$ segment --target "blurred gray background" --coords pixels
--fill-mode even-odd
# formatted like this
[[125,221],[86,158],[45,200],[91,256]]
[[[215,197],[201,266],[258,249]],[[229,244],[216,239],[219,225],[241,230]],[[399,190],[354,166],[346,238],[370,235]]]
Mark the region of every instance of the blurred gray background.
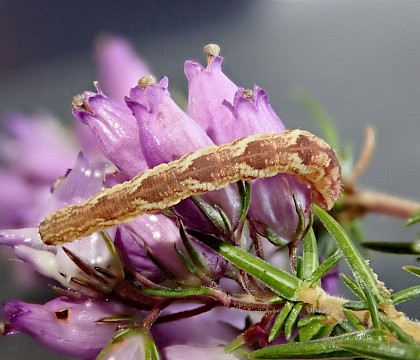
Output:
[[[361,180],[363,185],[406,197],[420,199],[418,188],[420,157],[419,133],[420,107],[420,1],[398,0],[331,1],[327,0],[262,1],[226,0],[200,1],[189,0],[179,1],[127,1],[119,3],[108,1],[0,1],[0,114],[16,108],[30,113],[40,108],[49,109],[66,121],[71,119],[69,112],[71,96],[86,89],[92,89],[92,81],[97,79],[92,53],[93,40],[100,32],[124,35],[133,41],[156,75],[169,75],[170,87],[186,93],[186,80],[183,73],[184,59],[198,59],[203,62],[202,46],[212,41],[221,45],[225,71],[239,86],[250,87],[255,83],[267,90],[273,106],[289,128],[301,127],[316,132],[316,126],[296,102],[296,89],[305,89],[325,106],[336,121],[343,138],[358,149],[362,143],[364,127],[369,124],[376,128],[378,140],[375,156],[370,167]],[[418,284],[418,280],[401,269],[402,264],[416,264],[416,258],[408,256],[382,255],[371,253],[371,264],[382,280],[395,290]],[[0,338],[0,359],[67,359],[35,345],[29,338],[21,337]],[[417,228],[404,229],[401,221],[379,216],[369,216],[364,224],[369,240],[414,240]],[[0,303],[15,297],[31,302],[38,296],[21,289],[17,290],[6,280],[9,273],[7,256],[2,255]],[[400,307],[412,316],[420,316],[419,301]]]

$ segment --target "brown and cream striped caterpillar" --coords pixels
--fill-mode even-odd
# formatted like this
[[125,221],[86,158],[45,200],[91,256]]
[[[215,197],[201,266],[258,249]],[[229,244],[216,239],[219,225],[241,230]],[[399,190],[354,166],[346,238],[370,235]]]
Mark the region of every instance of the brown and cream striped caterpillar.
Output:
[[274,176],[279,173],[286,173],[294,175],[311,186],[314,201],[327,209],[331,208],[340,195],[342,186],[340,165],[334,150],[323,140],[306,131],[300,130],[288,130],[274,134],[258,134],[239,139],[227,144],[200,149],[177,160],[157,166],[137,176],[130,180],[107,189],[85,201],[59,210],[46,217],[39,226],[39,232],[44,243],[53,245],[70,242],[90,235],[95,232],[114,226],[143,214],[153,213],[174,205],[191,196],[220,189],[234,182]]

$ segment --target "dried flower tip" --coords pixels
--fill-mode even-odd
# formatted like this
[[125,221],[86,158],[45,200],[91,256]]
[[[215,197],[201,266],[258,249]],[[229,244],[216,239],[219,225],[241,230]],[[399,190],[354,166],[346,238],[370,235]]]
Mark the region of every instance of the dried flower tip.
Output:
[[253,98],[254,92],[252,89],[245,89],[242,94],[242,97],[248,99],[252,100],[251,99]]
[[207,44],[203,49],[207,56],[207,62],[208,66],[210,65],[215,57],[219,55],[221,49],[219,48],[221,47],[216,44]]
[[84,97],[83,94],[78,94],[73,97],[71,104],[73,109],[79,110],[83,109],[87,111],[88,112],[92,113],[92,111],[88,104],[84,101]]
[[142,77],[138,80],[138,86],[143,89],[147,88],[147,86],[154,84],[156,84],[156,79],[154,76],[150,75]]

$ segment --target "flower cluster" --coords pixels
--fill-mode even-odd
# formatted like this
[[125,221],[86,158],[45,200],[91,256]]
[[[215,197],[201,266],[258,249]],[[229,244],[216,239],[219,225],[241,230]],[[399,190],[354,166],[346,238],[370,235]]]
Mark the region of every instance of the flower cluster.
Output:
[[[49,348],[85,359],[182,359],[187,358],[220,359],[236,357],[273,358],[279,354],[276,346],[264,347],[284,343],[300,325],[299,341],[330,335],[340,325],[346,334],[332,345],[344,344],[337,356],[345,356],[358,337],[351,332],[343,299],[334,297],[336,273],[325,276],[345,254],[360,283],[348,279],[358,294],[370,287],[351,323],[356,329],[362,320],[375,326],[361,337],[379,341],[389,336],[379,330],[374,312],[366,310],[370,295],[402,329],[419,329],[407,319],[398,317],[385,288],[380,289],[375,276],[336,225],[323,210],[314,206],[314,211],[322,222],[337,238],[337,249],[319,266],[315,238],[311,229],[313,199],[310,186],[296,177],[284,174],[230,185],[222,189],[191,197],[162,212],[145,215],[70,243],[53,246],[44,244],[36,226],[47,215],[70,204],[79,203],[109,187],[122,183],[158,165],[170,162],[204,147],[228,143],[239,138],[259,133],[278,133],[286,128],[270,105],[267,93],[261,88],[245,89],[237,86],[222,71],[222,58],[216,45],[206,45],[207,66],[187,60],[184,69],[188,82],[188,106],[184,112],[170,96],[168,78],[156,81],[125,40],[117,38],[102,39],[97,51],[102,82],[95,83],[96,91],[87,91],[73,98],[72,111],[75,119],[73,144],[65,143],[51,122],[31,123],[14,115],[11,128],[17,139],[1,148],[9,168],[0,172],[0,181],[10,194],[0,194],[1,207],[7,209],[8,217],[2,217],[0,228],[20,228],[0,231],[0,243],[13,248],[16,256],[41,274],[59,283],[54,288],[59,296],[43,305],[12,301],[4,305],[2,329],[4,335],[27,333]],[[304,238],[304,253],[296,263],[295,245]],[[297,325],[298,316],[316,314]],[[312,351],[331,351],[322,344]],[[68,164],[71,157],[77,157],[75,165]],[[84,150],[76,156],[77,146]],[[51,188],[51,198],[45,200]],[[291,272],[281,270],[291,267]]]
[[[237,274],[233,276],[227,262],[207,247],[194,240],[184,241],[182,229],[194,229],[235,241],[249,241],[242,231],[243,194],[241,186],[233,184],[223,189],[208,193],[196,199],[188,199],[173,208],[171,212],[141,216],[104,233],[98,233],[73,243],[55,247],[44,245],[40,239],[36,227],[1,231],[0,243],[13,247],[16,255],[42,274],[58,281],[66,290],[61,290],[63,295],[43,305],[27,304],[16,300],[5,305],[6,333],[27,332],[52,349],[86,358],[94,358],[105,348],[103,358],[111,358],[116,351],[125,359],[132,352],[141,353],[147,350],[138,343],[145,343],[148,337],[153,336],[162,354],[171,360],[187,350],[206,353],[207,358],[223,358],[223,346],[244,330],[246,313],[230,311],[221,317],[220,308],[199,316],[187,315],[209,310],[216,305],[197,311],[192,304],[199,301],[186,297],[186,304],[168,305],[173,302],[143,294],[138,290],[147,285],[158,289],[179,283],[194,286],[211,283],[225,293],[230,288],[239,290]],[[37,172],[43,176],[42,191],[55,182],[47,210],[37,212],[36,216],[19,221],[7,221],[3,226],[33,226],[52,211],[87,198],[108,187],[132,178],[148,169],[208,146],[223,144],[247,135],[282,131],[286,128],[271,107],[266,92],[257,86],[252,90],[240,89],[221,71],[222,59],[214,45],[207,48],[208,63],[206,68],[194,61],[185,62],[185,73],[189,83],[188,108],[185,113],[171,98],[166,77],[158,82],[148,75],[146,66],[134,56],[129,44],[121,39],[102,39],[99,49],[99,62],[107,95],[96,82],[96,92],[87,91],[73,99],[73,116],[89,128],[97,142],[97,148],[78,126],[77,135],[86,152],[79,154],[75,165],[61,179],[58,172],[64,170],[53,157],[68,158],[71,151],[63,147],[59,135],[46,131],[39,125],[40,135],[37,139],[47,138],[39,152],[29,147],[24,134],[16,142],[33,157],[36,153],[43,161],[29,161]],[[296,209],[297,202],[305,215],[311,200],[309,187],[287,174],[267,179],[255,180],[252,185],[253,194],[248,213],[248,220],[255,232],[263,236],[269,235],[276,244],[286,244],[295,239],[301,220]],[[155,308],[164,313],[153,327],[146,311]],[[116,350],[111,338],[125,330],[124,345]],[[200,266],[193,270],[186,259],[193,252],[197,255]],[[13,126],[25,128],[38,125],[14,120]],[[187,333],[180,333],[178,327],[198,328]],[[21,165],[11,157],[8,162],[28,170],[29,166]],[[9,213],[32,212],[27,206],[19,206],[19,211]],[[33,163],[49,164],[47,169],[40,168]],[[128,88],[136,78],[140,79],[136,87]],[[263,249],[273,253],[268,244]],[[21,154],[20,159],[33,159]],[[98,146],[103,158],[98,157]]]

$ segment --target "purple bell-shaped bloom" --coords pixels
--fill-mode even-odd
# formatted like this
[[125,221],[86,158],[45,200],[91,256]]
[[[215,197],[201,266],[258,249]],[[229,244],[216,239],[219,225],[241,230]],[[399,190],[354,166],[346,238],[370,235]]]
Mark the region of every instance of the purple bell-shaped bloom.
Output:
[[102,322],[101,320],[114,316],[131,315],[132,311],[116,301],[96,301],[88,299],[75,300],[64,297],[59,297],[43,305],[14,301],[8,303],[4,306],[3,313],[6,321],[11,328],[11,332],[23,332],[33,337],[39,342],[48,347],[61,353],[78,356],[84,359],[95,359],[100,352],[114,335],[118,325],[114,322]]
[[99,37],[96,47],[96,60],[102,87],[111,99],[124,103],[124,98],[127,94],[130,88],[134,86],[139,78],[150,74],[148,67],[142,59],[138,57],[131,43],[125,39],[117,36],[105,36]]
[[[138,124],[140,140],[144,155],[150,167],[172,161],[201,148],[213,145],[212,141],[202,127],[177,106],[172,99],[168,90],[168,78],[164,78],[157,84],[151,83],[133,88],[130,92],[130,96],[126,100],[128,105],[132,110]],[[221,190],[205,194],[201,197],[211,205],[220,207],[228,216],[234,227],[238,223],[240,211],[239,195],[235,184]],[[189,208],[183,212],[191,212]],[[203,225],[202,219],[199,225]]]
[[101,150],[106,157],[116,165],[125,179],[129,179],[148,169],[148,168],[141,149],[139,140],[136,120],[129,109],[122,103],[109,99],[96,84],[98,93],[85,92],[73,100],[73,115],[89,126],[95,137]]
[[212,140],[216,143],[215,138],[225,129],[220,127],[223,123],[225,118],[231,116],[230,110],[223,105],[223,101],[233,102],[235,94],[238,88],[222,71],[221,66],[223,59],[221,56],[216,56],[210,60],[206,68],[197,62],[189,60],[184,63],[184,71],[187,78],[189,87],[188,98],[188,114],[203,127]]
[[[222,58],[216,55],[206,69],[194,62],[189,61],[185,62],[185,71],[189,84],[189,114],[197,121],[205,126],[208,134],[217,145],[227,143],[239,138],[259,133],[273,133],[283,131],[285,126],[270,105],[268,96],[264,90],[256,86],[251,90],[238,89],[223,73],[221,69]],[[259,179],[252,181],[252,195],[250,209],[248,214],[251,219],[257,222],[257,228],[262,234],[268,228],[276,233],[280,238],[284,238],[284,243],[289,242],[295,234],[299,220],[293,197],[294,193],[302,209],[306,211],[310,202],[310,190],[306,184],[301,184],[295,177],[288,175],[280,174],[274,177],[265,179]]]

